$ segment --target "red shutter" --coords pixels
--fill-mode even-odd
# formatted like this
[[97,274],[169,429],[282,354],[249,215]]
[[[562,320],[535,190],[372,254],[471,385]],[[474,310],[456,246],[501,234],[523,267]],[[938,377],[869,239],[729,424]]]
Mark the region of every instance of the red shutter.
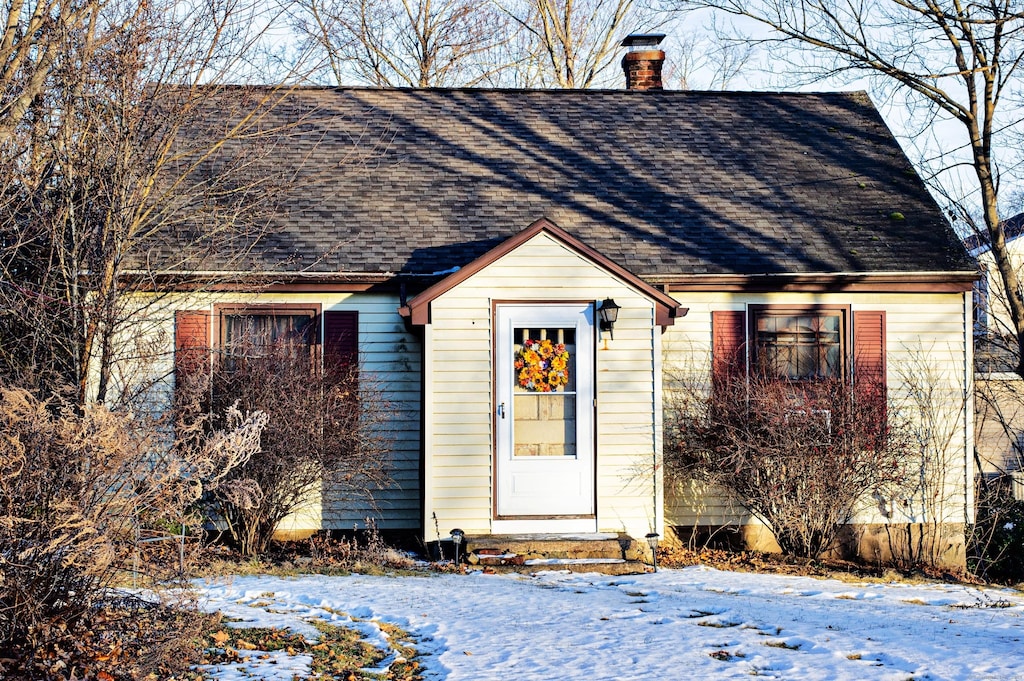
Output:
[[746,373],[746,331],[745,327],[746,315],[745,311],[713,311],[712,316],[712,332],[713,336],[712,353],[713,371],[712,375],[714,384],[719,384],[733,377],[742,376]]
[[210,335],[211,321],[210,312],[203,310],[188,310],[175,312],[175,353],[174,357],[176,380],[181,381],[183,377],[202,371],[210,371]]
[[881,400],[880,407],[884,408],[884,402],[886,394],[886,386],[885,311],[853,311],[853,375],[855,395],[860,399],[871,399],[872,395],[877,395]]
[[358,312],[350,311],[325,311],[324,316],[324,337],[323,342],[325,366],[346,367],[357,365],[358,361]]

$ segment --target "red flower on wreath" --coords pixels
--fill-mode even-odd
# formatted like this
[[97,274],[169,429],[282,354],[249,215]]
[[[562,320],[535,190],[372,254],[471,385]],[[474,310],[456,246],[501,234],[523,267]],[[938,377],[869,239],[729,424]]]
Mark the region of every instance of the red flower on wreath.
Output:
[[556,344],[547,339],[541,340],[527,339],[516,353],[513,365],[517,372],[517,381],[519,386],[527,390],[537,392],[551,392],[565,387],[569,380],[569,367],[570,355],[563,343]]

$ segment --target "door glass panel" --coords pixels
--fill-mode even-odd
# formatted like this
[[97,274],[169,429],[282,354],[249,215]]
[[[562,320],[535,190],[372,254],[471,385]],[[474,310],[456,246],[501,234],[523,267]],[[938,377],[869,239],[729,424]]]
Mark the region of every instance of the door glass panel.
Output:
[[575,328],[515,328],[513,354],[514,359],[513,440],[513,456],[576,457]]

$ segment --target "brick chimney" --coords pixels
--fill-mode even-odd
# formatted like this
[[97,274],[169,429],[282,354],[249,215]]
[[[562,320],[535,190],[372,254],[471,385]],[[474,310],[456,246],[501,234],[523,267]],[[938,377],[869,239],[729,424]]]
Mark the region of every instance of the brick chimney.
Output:
[[629,48],[627,54],[623,57],[622,65],[625,74],[627,90],[663,90],[662,69],[665,58],[665,52],[656,48],[666,34],[631,34],[621,42],[621,46]]

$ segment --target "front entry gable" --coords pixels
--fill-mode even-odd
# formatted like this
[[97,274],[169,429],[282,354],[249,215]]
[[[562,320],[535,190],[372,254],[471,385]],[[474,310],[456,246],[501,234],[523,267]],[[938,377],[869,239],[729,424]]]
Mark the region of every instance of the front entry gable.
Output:
[[[405,317],[423,328],[423,421],[424,527],[457,527],[472,535],[526,532],[624,532],[637,537],[661,528],[662,506],[660,475],[660,401],[661,329],[683,313],[674,300],[608,260],[545,220],[537,223],[409,301]],[[597,302],[612,297],[621,309],[612,335],[598,330],[596,315]],[[546,353],[551,362],[532,378],[523,377],[531,349]]]
[[399,313],[415,326],[429,324],[431,320],[431,304],[435,299],[507,255],[517,250],[543,233],[564,247],[648,298],[655,305],[655,322],[663,328],[674,324],[675,319],[685,315],[686,311],[672,297],[647,283],[629,271],[615,263],[545,218],[541,218],[525,229],[417,295],[405,305],[399,309]]

